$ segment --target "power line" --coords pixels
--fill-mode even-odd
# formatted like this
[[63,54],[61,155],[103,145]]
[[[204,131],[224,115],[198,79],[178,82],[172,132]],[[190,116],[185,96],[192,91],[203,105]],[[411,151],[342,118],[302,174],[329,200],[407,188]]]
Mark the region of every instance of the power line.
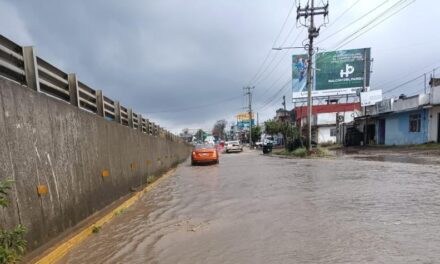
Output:
[[[383,12],[368,23],[340,41],[338,42],[337,47],[338,49],[348,44],[356,39],[362,35],[375,28],[414,2],[414,1],[411,2],[402,7],[386,17],[381,19],[383,16],[397,8],[406,2],[408,0],[402,0],[397,2]],[[351,23],[347,26],[341,28],[335,32],[319,42],[320,43],[334,36],[340,32],[344,30],[350,26],[354,23],[364,18],[375,11],[390,0],[386,0]],[[276,92],[274,96],[273,96],[262,105],[261,109],[265,108],[275,99],[282,89],[281,89]],[[344,15],[360,1],[358,0],[338,17],[335,21]],[[368,29],[362,32],[363,31],[366,27]],[[360,31],[362,34],[357,35]],[[376,22],[378,18],[380,22]]]
[[[407,76],[411,74],[413,72],[409,72],[409,73],[402,74],[397,76],[397,77],[390,81],[386,81],[378,84],[379,85],[374,85],[378,88],[375,89],[383,89],[381,88],[389,85],[397,81],[400,81],[402,78]],[[433,66],[438,64],[440,62],[436,62],[422,68],[416,66],[416,68],[419,68],[419,70],[424,70],[430,68],[430,70]],[[434,71],[439,67],[435,68],[431,71]]]
[[[340,41],[334,46],[333,50],[337,51],[338,50],[350,43],[364,34],[380,25],[381,24],[385,21],[398,13],[411,4],[415,2],[415,0],[402,7],[395,12],[386,17],[378,22],[379,23],[373,24],[373,23],[391,11],[408,0],[399,0],[390,7],[385,10],[377,16],[371,20],[351,34]],[[366,31],[362,32],[361,31],[371,25],[373,25],[372,27],[367,29]],[[349,38],[355,35],[360,32],[362,33],[358,35],[351,39]],[[376,7],[373,10],[377,9],[380,5]],[[372,9],[368,12],[371,13]],[[363,17],[366,15],[362,16]]]
[[[392,6],[367,23],[359,29],[353,33],[351,34],[343,40],[338,43],[336,50],[337,50],[350,43],[361,36],[373,29],[398,13],[407,7],[415,2],[415,0],[412,1],[407,4],[381,20],[380,19],[378,23],[374,24],[371,23],[375,22],[378,19],[382,17],[387,13],[398,7],[400,5],[406,2],[408,0],[403,0],[396,3]],[[366,28],[369,28],[363,32],[362,33],[361,31]],[[356,36],[355,35],[360,32],[360,34]],[[350,38],[354,36],[356,37],[352,38]],[[367,27],[371,26],[370,28]]]
[[289,80],[278,90],[277,91],[274,95],[267,100],[265,102],[259,109],[258,111],[261,111],[267,108],[270,104],[271,103],[276,99],[283,90],[284,89],[291,83],[291,78],[289,78]]
[[354,20],[336,31],[330,35],[321,40],[317,42],[317,44],[321,44],[321,43],[338,34],[344,30],[355,24],[357,22],[361,20],[365,17],[377,10],[379,8],[386,4],[390,0],[385,0],[380,4],[375,7],[360,17]]
[[[288,54],[289,50],[290,49],[286,49],[284,53],[273,68],[272,69],[265,77],[258,80],[258,79],[256,80],[255,85],[257,85],[271,76],[274,71],[278,68],[281,63],[285,58],[284,56]],[[292,43],[291,46],[294,46],[297,41],[301,35],[304,30],[303,28],[303,31],[300,32]],[[260,76],[264,76],[263,75],[269,67],[272,64],[269,64],[267,68],[265,70]],[[282,45],[284,45],[283,43]],[[274,58],[276,58],[275,56]]]
[[[275,46],[275,45],[282,33],[286,24],[295,6],[296,6],[294,2],[289,10],[288,14],[283,23],[281,28],[274,41],[271,48]],[[267,54],[265,58],[255,74],[248,83],[250,85],[252,84],[259,74],[261,70],[270,56],[271,52],[272,54],[272,49],[270,49]]]
[[349,11],[361,1],[362,0],[358,0],[355,2],[341,13],[328,27],[326,27],[327,29],[331,27],[332,25],[336,24],[337,20],[338,21]]
[[383,94],[386,94],[391,92],[395,90],[412,82],[419,79],[419,78],[424,77],[425,73],[422,74],[414,78],[404,82],[405,83],[402,83],[394,87],[383,92]]
[[[333,25],[341,18],[350,10],[362,0],[358,0],[355,2],[341,13],[330,26]],[[286,50],[281,58],[276,65],[266,77],[266,78],[261,79],[257,82],[261,82],[263,80],[268,78],[278,67],[282,61],[284,56],[290,51],[288,50]],[[303,32],[304,32],[305,28],[303,28],[299,34],[298,34],[296,39],[292,42],[291,46],[295,46],[296,41],[297,41]],[[275,83],[279,81],[280,78],[270,86],[269,87],[269,88],[264,91],[262,95],[266,94],[275,84]],[[283,46],[287,40],[287,36],[284,42],[280,45]],[[288,35],[288,37],[293,30],[293,26]],[[291,65],[290,66],[289,64],[288,69],[291,69]],[[258,83],[255,84],[258,85]]]

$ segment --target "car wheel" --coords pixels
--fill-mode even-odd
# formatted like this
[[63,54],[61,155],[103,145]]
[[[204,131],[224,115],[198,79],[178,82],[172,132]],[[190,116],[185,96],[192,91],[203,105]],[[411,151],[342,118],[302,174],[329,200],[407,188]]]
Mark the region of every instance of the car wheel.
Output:
[[194,166],[197,164],[193,161],[191,161],[191,165]]

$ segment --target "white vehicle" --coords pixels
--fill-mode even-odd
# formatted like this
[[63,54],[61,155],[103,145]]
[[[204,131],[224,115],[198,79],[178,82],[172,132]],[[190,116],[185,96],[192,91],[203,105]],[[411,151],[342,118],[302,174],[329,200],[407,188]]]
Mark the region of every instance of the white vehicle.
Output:
[[243,151],[243,147],[240,143],[239,141],[229,141],[225,142],[225,151],[226,153],[233,152],[241,152]]

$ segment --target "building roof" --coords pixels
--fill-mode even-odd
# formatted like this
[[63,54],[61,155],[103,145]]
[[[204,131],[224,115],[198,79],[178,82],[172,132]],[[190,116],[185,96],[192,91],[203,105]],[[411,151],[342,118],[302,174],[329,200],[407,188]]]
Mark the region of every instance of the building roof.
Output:
[[[361,106],[360,103],[343,103],[341,104],[335,104],[317,105],[313,105],[312,110],[312,115],[315,115],[321,113],[347,112],[357,110],[361,110]],[[295,113],[296,120],[300,120],[302,118],[307,116],[307,106],[300,106],[302,107],[297,107],[294,109]]]

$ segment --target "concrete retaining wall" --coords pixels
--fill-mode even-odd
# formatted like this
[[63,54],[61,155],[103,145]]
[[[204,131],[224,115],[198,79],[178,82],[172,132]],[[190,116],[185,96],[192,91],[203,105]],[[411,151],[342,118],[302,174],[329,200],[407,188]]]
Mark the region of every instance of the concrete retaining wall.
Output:
[[[156,175],[185,160],[191,151],[188,145],[148,135],[92,114],[59,100],[52,98],[0,77],[0,179],[11,179],[16,182],[10,195],[11,205],[6,209],[0,209],[0,225],[9,227],[20,223],[28,228],[27,237],[30,249],[35,249],[92,214],[103,208],[119,198],[129,193],[131,189],[145,182],[148,175]],[[37,186],[47,186],[47,194],[38,195]],[[108,170],[110,176],[102,177],[103,170]]]

